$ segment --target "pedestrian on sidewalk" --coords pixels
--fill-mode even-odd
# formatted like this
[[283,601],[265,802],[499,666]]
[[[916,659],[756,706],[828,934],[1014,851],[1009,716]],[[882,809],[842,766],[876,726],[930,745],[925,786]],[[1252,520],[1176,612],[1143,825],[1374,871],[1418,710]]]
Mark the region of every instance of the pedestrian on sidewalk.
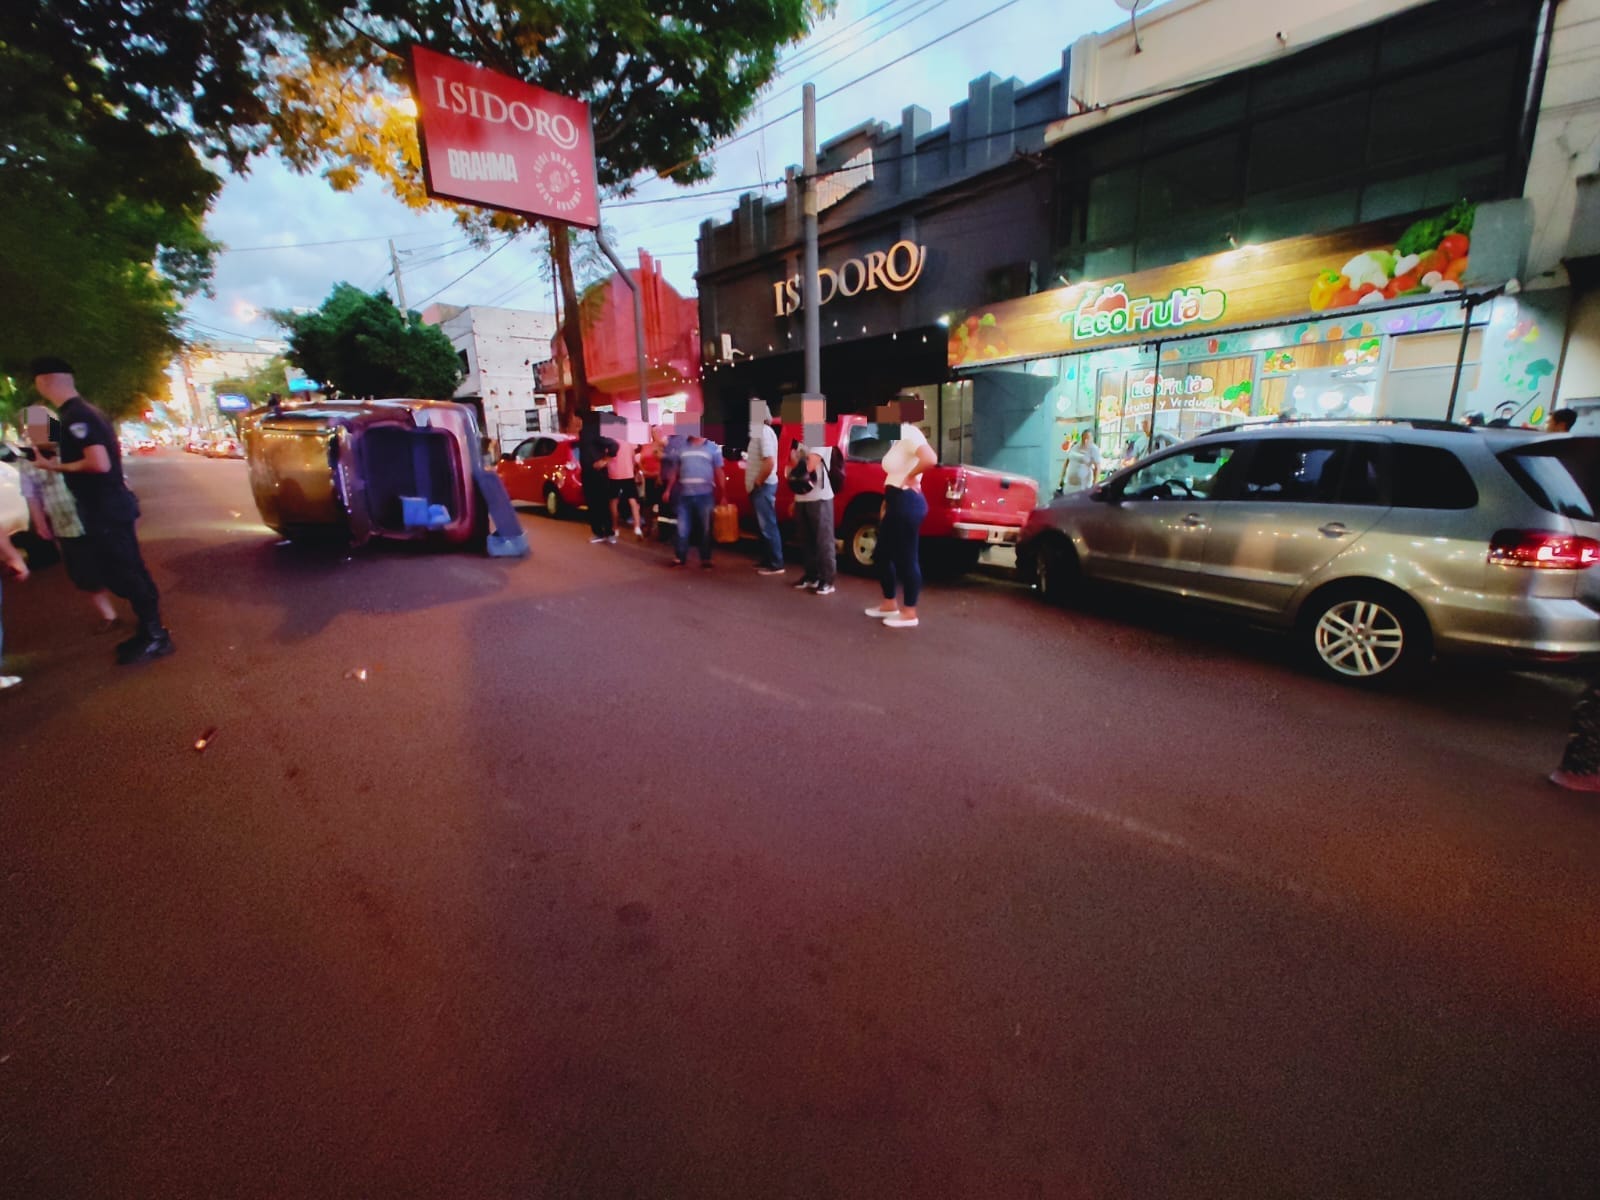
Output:
[[636,452],[625,421],[618,418],[606,422],[616,449],[607,465],[607,472],[611,490],[611,542],[616,540],[615,530],[624,505],[631,511],[631,528],[637,540],[643,538],[637,472]]
[[757,397],[749,400],[749,440],[745,463],[745,481],[762,539],[762,546],[757,572],[764,575],[780,575],[784,573],[783,545],[776,512],[776,497],[778,445],[776,433],[771,426],[772,415],[766,402]]
[[938,461],[920,427],[905,421],[906,409],[921,403],[919,397],[903,394],[878,410],[879,438],[891,442],[882,462],[886,473],[885,498],[881,512],[875,557],[884,599],[881,604],[865,611],[868,616],[881,619],[887,628],[915,628],[918,624],[917,607],[922,581],[920,565],[920,529],[928,510],[921,489],[921,474]]
[[[20,581],[28,579],[29,569],[21,554],[11,542],[12,534],[24,531],[27,523],[27,508],[21,497],[21,482],[19,474],[11,464],[0,462],[0,473],[11,473],[13,478],[0,478],[0,499],[10,496],[16,496],[17,512],[0,511],[0,575],[8,572]],[[12,689],[22,682],[21,677],[0,673],[0,692]],[[0,610],[0,668],[3,668],[4,633],[3,628],[3,610]]]
[[644,524],[648,533],[653,537],[661,515],[662,469],[666,440],[664,431],[658,427],[650,430],[649,438],[641,447],[638,453],[638,467],[643,486],[644,500]]
[[584,417],[579,438],[579,460],[582,488],[592,534],[590,544],[615,543],[615,528],[612,522],[612,487],[608,472],[609,464],[616,451],[616,443],[604,434],[599,413],[589,413]]
[[825,445],[825,417],[822,401],[802,401],[803,441],[797,441],[791,456],[789,483],[796,499],[794,511],[797,535],[803,552],[804,574],[794,586],[798,590],[814,590],[817,595],[830,595],[835,591],[836,571],[836,547],[834,505],[835,494],[830,476],[839,448]]
[[53,455],[42,455],[37,462],[43,469],[64,474],[92,551],[99,578],[112,593],[130,602],[138,624],[135,635],[117,646],[116,661],[123,666],[171,655],[176,647],[161,619],[159,593],[142,558],[135,527],[140,511],[136,498],[127,487],[123,473],[119,440],[108,417],[78,394],[71,365],[59,357],[41,357],[32,363],[35,389],[55,413],[61,437]]
[[117,613],[99,571],[94,552],[78,514],[76,504],[63,476],[43,469],[37,464],[41,448],[53,451],[59,439],[59,431],[52,429],[48,411],[42,406],[34,406],[27,412],[30,448],[16,465],[21,474],[25,496],[29,497],[36,533],[55,546],[70,580],[77,589],[87,594],[99,620],[93,631],[97,634],[108,633],[117,626]]
[[1102,468],[1103,456],[1093,439],[1091,428],[1085,428],[1071,446],[1066,459],[1061,484],[1057,494],[1076,492],[1093,487]]
[[702,569],[712,567],[712,508],[722,500],[724,460],[720,447],[709,441],[691,424],[681,442],[669,442],[667,457],[663,465],[663,502],[676,505],[676,537],[674,566],[686,565],[691,540],[698,546]]
[[1585,792],[1600,792],[1600,676],[1593,676],[1572,710],[1568,740],[1559,766],[1549,777],[1551,782],[1567,790]]

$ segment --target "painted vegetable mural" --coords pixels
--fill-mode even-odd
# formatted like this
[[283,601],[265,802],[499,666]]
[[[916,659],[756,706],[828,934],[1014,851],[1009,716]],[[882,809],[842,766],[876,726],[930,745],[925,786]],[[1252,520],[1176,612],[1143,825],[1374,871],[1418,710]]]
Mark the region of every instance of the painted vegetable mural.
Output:
[[1313,280],[1309,293],[1309,308],[1317,312],[1382,302],[1403,297],[1445,293],[1460,290],[1469,265],[1470,241],[1477,205],[1462,200],[1441,214],[1415,222],[1405,230],[1392,249],[1371,249],[1355,255],[1338,270],[1325,269]]
[[1011,353],[994,314],[969,315],[951,330],[948,351],[948,361],[952,367],[968,361],[1002,358]]

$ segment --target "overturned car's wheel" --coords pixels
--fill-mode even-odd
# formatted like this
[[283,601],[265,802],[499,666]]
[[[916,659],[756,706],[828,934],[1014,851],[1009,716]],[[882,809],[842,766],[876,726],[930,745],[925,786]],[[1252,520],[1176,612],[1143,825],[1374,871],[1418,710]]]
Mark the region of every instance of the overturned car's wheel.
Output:
[[552,486],[546,489],[544,499],[544,510],[546,515],[551,518],[558,518],[562,515],[563,505],[558,490]]

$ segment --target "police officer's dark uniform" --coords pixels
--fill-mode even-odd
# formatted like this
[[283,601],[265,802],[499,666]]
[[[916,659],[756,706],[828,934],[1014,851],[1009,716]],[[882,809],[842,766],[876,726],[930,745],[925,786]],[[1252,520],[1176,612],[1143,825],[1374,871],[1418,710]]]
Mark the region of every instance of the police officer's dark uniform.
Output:
[[118,662],[125,664],[170,654],[175,647],[160,618],[159,593],[143,561],[134,526],[140,512],[135,495],[127,488],[122,469],[120,443],[110,422],[99,409],[75,395],[58,407],[60,438],[57,451],[63,465],[82,460],[88,446],[103,446],[112,468],[104,473],[81,471],[62,475],[71,491],[106,588],[132,605],[139,627],[134,637],[117,645]]
[[616,454],[618,448],[615,441],[602,435],[597,414],[590,414],[585,420],[578,447],[582,489],[594,540],[615,537],[615,532],[610,503],[614,491],[604,461]]

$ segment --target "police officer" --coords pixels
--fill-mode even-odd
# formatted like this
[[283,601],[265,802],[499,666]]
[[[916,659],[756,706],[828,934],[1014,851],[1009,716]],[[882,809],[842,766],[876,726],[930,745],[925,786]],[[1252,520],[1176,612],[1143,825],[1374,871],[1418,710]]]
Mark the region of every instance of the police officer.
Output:
[[123,478],[119,440],[107,416],[78,396],[71,366],[63,358],[41,357],[30,364],[37,393],[55,410],[60,427],[57,459],[40,458],[38,466],[64,474],[106,587],[131,603],[137,620],[137,634],[117,647],[117,663],[125,665],[167,656],[176,648],[160,617],[158,592],[143,561],[135,530],[139,507]]

